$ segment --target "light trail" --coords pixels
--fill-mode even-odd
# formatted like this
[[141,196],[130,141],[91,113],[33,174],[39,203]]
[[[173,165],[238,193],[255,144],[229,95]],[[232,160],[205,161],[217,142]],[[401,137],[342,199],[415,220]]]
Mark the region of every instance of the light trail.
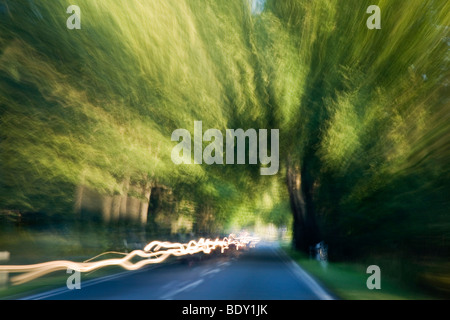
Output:
[[[237,237],[233,233],[226,237],[214,240],[201,238],[198,241],[192,240],[185,244],[168,242],[154,241],[147,244],[143,250],[134,250],[129,253],[111,252],[105,252],[83,262],[77,262],[65,260],[58,260],[41,263],[26,265],[0,265],[0,271],[12,273],[22,273],[11,278],[11,282],[15,285],[27,282],[59,270],[66,270],[69,268],[76,271],[83,272],[93,271],[108,266],[112,266],[116,265],[128,270],[137,270],[148,264],[156,264],[162,262],[171,256],[177,256],[192,255],[201,252],[208,254],[220,247],[222,254],[233,244],[237,250],[247,246],[252,247],[261,240],[256,237],[252,237],[246,234],[241,235]],[[97,261],[91,261],[101,256],[110,253],[125,255],[122,258],[108,259]],[[144,258],[134,263],[130,261],[136,257]]]

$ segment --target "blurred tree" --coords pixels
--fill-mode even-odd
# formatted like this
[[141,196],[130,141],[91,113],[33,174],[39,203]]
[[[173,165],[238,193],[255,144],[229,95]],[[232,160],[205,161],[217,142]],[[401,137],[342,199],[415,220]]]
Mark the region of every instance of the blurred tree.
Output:
[[[448,87],[449,71],[448,46],[449,4],[445,1],[384,1],[377,3],[381,9],[382,30],[369,30],[366,26],[368,1],[350,1],[342,2],[293,0],[283,2],[267,1],[263,27],[269,44],[262,42],[264,48],[273,49],[266,60],[271,77],[270,88],[278,124],[282,129],[282,138],[287,168],[287,181],[294,218],[294,245],[304,251],[320,239],[329,242],[331,259],[353,258],[370,255],[394,256],[422,271],[430,267],[429,261],[442,261],[449,248],[448,198],[449,190],[449,102]],[[440,273],[449,275],[442,264]]]
[[[381,29],[367,29],[369,0],[352,0],[341,2],[325,0],[205,1],[170,0],[138,1],[78,1],[82,16],[82,29],[69,30],[66,26],[68,1],[6,0],[0,4],[0,208],[4,211],[73,218],[73,212],[87,212],[106,221],[128,219],[142,224],[170,226],[169,221],[192,221],[192,229],[199,233],[212,233],[238,222],[244,226],[261,220],[281,226],[288,222],[286,210],[288,202],[292,212],[294,246],[304,251],[321,240],[328,242],[332,259],[360,258],[368,255],[397,256],[420,270],[421,278],[431,282],[432,274],[448,274],[444,267],[449,249],[449,124],[449,41],[450,3],[444,0],[378,1],[381,12]],[[184,127],[193,135],[193,123],[201,119],[204,128],[228,129],[280,128],[280,170],[279,177],[260,177],[258,165],[212,166],[173,165],[170,155],[174,144],[170,139],[173,130]]]

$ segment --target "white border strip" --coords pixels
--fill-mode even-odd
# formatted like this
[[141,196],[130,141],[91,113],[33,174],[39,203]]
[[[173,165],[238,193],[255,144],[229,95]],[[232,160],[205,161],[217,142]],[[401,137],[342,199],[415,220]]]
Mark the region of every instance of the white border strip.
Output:
[[315,280],[305,271],[293,260],[280,248],[276,248],[278,249],[273,249],[277,252],[281,259],[289,268],[293,273],[300,281],[308,286],[319,299],[324,300],[335,300],[335,298],[331,295]]

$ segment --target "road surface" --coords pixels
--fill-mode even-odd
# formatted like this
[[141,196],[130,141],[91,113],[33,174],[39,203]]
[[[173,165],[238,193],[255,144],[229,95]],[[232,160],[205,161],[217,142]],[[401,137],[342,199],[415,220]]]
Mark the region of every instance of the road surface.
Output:
[[259,243],[257,247],[248,249],[243,252],[219,255],[199,262],[189,263],[178,263],[153,265],[141,270],[124,272],[118,275],[114,275],[81,283],[81,290],[68,290],[66,287],[27,297],[26,299],[75,300],[126,300],[130,299],[139,300],[263,300],[334,299],[329,293],[299,267],[274,243]]

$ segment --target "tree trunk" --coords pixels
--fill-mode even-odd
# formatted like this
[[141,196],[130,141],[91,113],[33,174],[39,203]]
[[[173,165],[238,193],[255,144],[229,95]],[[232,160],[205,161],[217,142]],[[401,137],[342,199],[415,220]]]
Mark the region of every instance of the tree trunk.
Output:
[[113,196],[112,205],[111,220],[114,221],[119,221],[120,217],[121,198],[121,194],[117,194]]
[[127,219],[127,206],[128,196],[129,182],[130,184],[129,178],[126,178],[123,183],[123,187],[121,199],[120,208],[120,219]]
[[109,195],[103,195],[101,196],[102,208],[102,215],[103,221],[107,223],[111,221],[111,217],[112,207],[113,197]]
[[143,194],[145,198],[145,201],[142,201],[140,205],[139,216],[140,223],[143,225],[147,224],[148,214],[148,210],[152,188],[150,183],[146,183],[143,187]]
[[128,220],[134,222],[138,222],[140,218],[140,208],[141,200],[135,196],[138,194],[138,189],[135,185],[131,185],[130,184],[129,189],[132,193],[128,196],[127,203],[127,215],[126,215]]
[[300,170],[299,166],[292,163],[291,160],[288,160],[287,171],[287,183],[290,199],[290,204],[293,215],[293,245],[295,249],[308,253],[310,246],[314,245],[320,241],[317,225],[315,220],[313,198],[313,184],[311,184],[311,180],[305,170],[305,166]]
[[313,175],[313,170],[310,165],[313,163],[313,160],[309,161],[306,161],[302,167],[301,172],[302,181],[301,186],[305,201],[305,234],[306,240],[309,246],[314,245],[321,241],[317,220],[315,207],[314,196],[315,179]]

